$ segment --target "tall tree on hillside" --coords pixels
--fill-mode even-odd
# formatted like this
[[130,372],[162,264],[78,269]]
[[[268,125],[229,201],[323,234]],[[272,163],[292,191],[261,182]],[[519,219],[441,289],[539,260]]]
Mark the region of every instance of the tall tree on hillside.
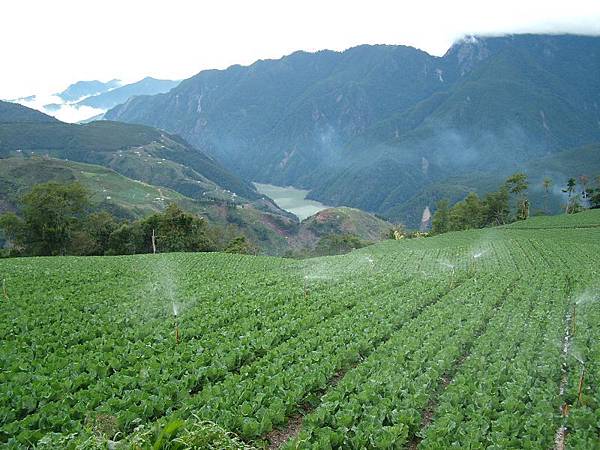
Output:
[[527,174],[520,172],[518,172],[507,178],[506,183],[510,192],[516,195],[517,199],[517,220],[523,220],[528,218],[529,214],[529,203],[526,194],[528,187]]
[[69,247],[69,254],[74,255],[104,255],[109,248],[109,243],[110,235],[117,229],[119,225],[113,216],[109,213],[105,211],[90,214],[82,220],[81,225],[78,230],[73,233]]
[[573,212],[573,206],[575,205],[572,205],[573,201],[572,198],[574,193],[576,189],[577,182],[575,178],[570,178],[567,182],[566,188],[562,189],[563,192],[568,194],[567,204],[566,205],[565,210],[565,214],[569,214],[569,211]]
[[545,177],[542,182],[544,190],[544,213],[548,215],[548,204],[549,192],[552,185],[552,181],[549,177]]
[[582,202],[584,207],[589,207],[588,192],[589,177],[585,175],[580,175],[579,178],[579,185],[580,183],[582,189],[581,192]]
[[449,231],[449,204],[448,200],[439,200],[436,204],[436,208],[432,220],[432,234],[440,234]]
[[462,201],[457,203],[450,209],[449,216],[449,231],[457,231],[475,228],[480,228],[483,224],[483,206],[479,198],[476,193],[472,192]]
[[593,208],[600,208],[600,175],[595,178],[595,189],[590,189],[589,197],[590,203],[590,207]]
[[20,255],[26,248],[27,235],[25,221],[12,212],[8,212],[0,215],[0,229],[6,242],[4,246],[8,249],[9,254]]
[[159,214],[155,214],[143,220],[141,225],[144,232],[146,246],[150,245],[152,233],[153,229],[156,235],[157,245],[160,252],[176,252],[180,251],[187,252],[192,251],[196,252],[209,251],[215,251],[216,249],[208,234],[208,226],[205,219],[184,211],[173,203],[168,205],[164,212]]
[[491,225],[495,226],[504,224],[508,222],[510,218],[509,193],[507,186],[503,185],[498,191],[489,193],[485,196],[482,203],[483,207],[483,226]]
[[33,255],[66,255],[71,236],[89,205],[89,198],[88,193],[80,183],[62,184],[51,182],[34,186],[32,190],[22,198],[23,219],[25,223],[27,236],[28,252]]

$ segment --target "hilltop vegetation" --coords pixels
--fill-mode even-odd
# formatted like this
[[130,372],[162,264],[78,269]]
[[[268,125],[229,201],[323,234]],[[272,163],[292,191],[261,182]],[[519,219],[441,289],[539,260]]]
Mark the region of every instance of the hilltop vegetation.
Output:
[[194,202],[179,193],[167,188],[161,188],[141,182],[137,182],[125,177],[110,169],[97,165],[80,163],[50,158],[38,157],[25,158],[19,157],[1,159],[0,175],[0,210],[18,211],[20,198],[29,191],[37,184],[49,182],[66,183],[78,182],[88,190],[91,202],[102,209],[113,211],[117,216],[125,218],[138,218],[144,215],[162,210],[166,204],[173,202],[180,204],[188,209],[193,209]]
[[[600,378],[598,292],[600,243],[599,210],[520,222],[522,230],[509,227],[450,233],[427,239],[388,241],[343,256],[298,260],[223,254],[172,254],[93,258],[26,258],[0,261],[5,288],[0,306],[0,350],[4,360],[0,373],[0,443],[13,446],[62,442],[62,448],[87,448],[117,439],[116,448],[131,448],[137,433],[148,432],[146,442],[164,449],[183,419],[189,428],[208,419],[259,447],[270,441],[274,448],[409,448],[436,449],[453,447],[552,448],[555,438],[566,438],[567,448],[596,448],[600,443],[596,419]],[[584,382],[580,381],[582,363],[586,366]]]
[[[596,100],[600,91],[600,38],[568,35],[515,35],[499,37],[470,37],[457,42],[442,58],[406,46],[359,46],[342,52],[324,51],[313,53],[297,52],[278,60],[261,60],[247,67],[237,65],[221,71],[206,70],[183,82],[167,94],[136,98],[107,112],[107,118],[155,126],[179,134],[221,160],[227,168],[250,180],[279,185],[291,185],[311,190],[311,197],[329,205],[348,205],[417,226],[423,209],[443,197],[436,191],[440,187],[458,199],[473,190],[485,195],[489,178],[505,177],[535,158],[537,173],[556,168],[546,159],[561,151],[596,143],[594,159],[598,161],[600,107]],[[572,150],[571,161],[576,164],[581,154]]]
[[[342,235],[342,239],[353,239],[351,247],[336,245],[324,247],[327,240],[323,241],[319,254],[342,253],[382,239],[393,225],[361,211],[348,208],[333,208],[300,224],[293,216],[278,209],[271,201],[264,199],[244,204],[207,199],[194,200],[168,188],[161,188],[125,177],[109,169],[99,166],[43,157],[12,157],[3,159],[0,168],[0,212],[15,212],[21,215],[23,197],[40,184],[50,182],[62,184],[78,183],[86,189],[89,200],[88,212],[106,212],[113,216],[111,233],[122,220],[144,219],[149,215],[165,211],[168,205],[174,204],[185,210],[206,220],[212,228],[214,244],[206,248],[212,250],[225,249],[230,241],[241,235],[250,243],[249,247],[254,252],[305,257],[314,253],[314,249],[321,239],[335,235]],[[149,240],[143,244],[129,246],[129,251],[118,250],[119,253],[141,253],[149,251]],[[84,245],[79,249],[70,245],[67,254],[88,254],[88,246]],[[0,244],[9,245],[0,225]],[[17,255],[19,251],[7,248],[5,254]],[[109,249],[105,243],[102,251],[93,254],[102,254]]]

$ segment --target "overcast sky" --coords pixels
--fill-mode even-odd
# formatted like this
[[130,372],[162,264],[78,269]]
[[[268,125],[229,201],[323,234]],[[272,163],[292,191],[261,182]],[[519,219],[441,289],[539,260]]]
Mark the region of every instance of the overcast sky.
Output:
[[248,64],[258,59],[280,57],[299,49],[313,51],[326,48],[340,50],[363,43],[378,43],[411,45],[441,56],[455,40],[465,34],[494,34],[514,32],[569,32],[600,35],[600,0],[532,0],[472,1],[368,0],[362,1],[296,0],[50,0],[0,0],[0,98],[10,98],[37,93],[55,92],[78,80],[119,78],[133,81],[147,75],[173,79],[186,78],[206,68],[224,68],[234,63]]

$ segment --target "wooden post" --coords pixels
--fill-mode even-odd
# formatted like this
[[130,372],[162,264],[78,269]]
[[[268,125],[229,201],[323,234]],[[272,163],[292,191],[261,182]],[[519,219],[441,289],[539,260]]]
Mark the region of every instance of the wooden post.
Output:
[[585,370],[585,366],[582,366],[582,369],[579,381],[578,390],[578,405],[581,405],[582,401],[582,393],[584,381]]
[[153,254],[156,254],[156,248],[155,235],[155,231],[156,230],[152,229],[152,242]]

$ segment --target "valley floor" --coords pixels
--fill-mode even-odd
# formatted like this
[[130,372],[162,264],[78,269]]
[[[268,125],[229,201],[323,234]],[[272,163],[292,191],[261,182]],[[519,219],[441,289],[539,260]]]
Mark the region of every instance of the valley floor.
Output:
[[[58,443],[65,448],[93,448],[90,443],[109,437],[126,449],[140,432],[180,420],[213,422],[238,435],[246,444],[231,442],[231,448],[258,447],[281,448],[410,448],[433,449],[460,448],[599,448],[600,438],[600,210],[569,216],[535,219],[506,227],[447,234],[432,238],[384,242],[346,255],[300,261],[229,254],[171,254],[116,257],[0,259],[0,275],[5,286],[0,304],[0,445],[17,448]],[[162,435],[164,439],[176,437],[177,430]]]

